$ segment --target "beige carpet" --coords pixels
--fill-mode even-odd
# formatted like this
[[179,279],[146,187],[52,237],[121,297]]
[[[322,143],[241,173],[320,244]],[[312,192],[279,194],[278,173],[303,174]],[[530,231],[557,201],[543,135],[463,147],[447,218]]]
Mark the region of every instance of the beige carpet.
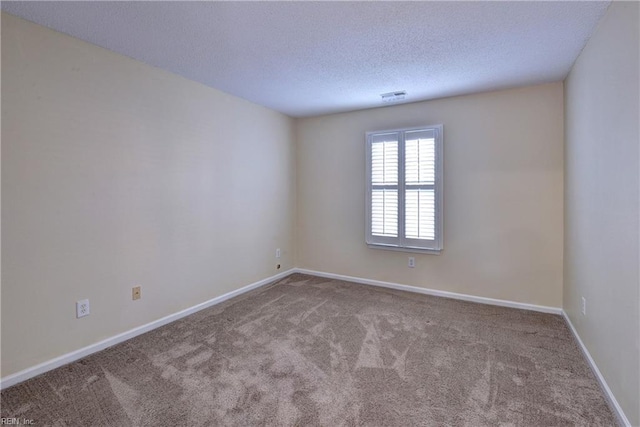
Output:
[[276,283],[244,295],[3,391],[1,395],[1,416],[33,419],[37,425],[74,426],[189,426],[208,425],[253,426],[367,425],[372,426],[613,426],[616,422],[594,377],[561,317],[512,309],[487,306],[295,274]]

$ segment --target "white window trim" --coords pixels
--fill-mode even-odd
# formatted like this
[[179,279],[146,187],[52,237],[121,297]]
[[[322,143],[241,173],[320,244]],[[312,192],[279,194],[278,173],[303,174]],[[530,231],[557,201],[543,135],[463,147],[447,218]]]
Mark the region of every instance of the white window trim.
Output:
[[[443,138],[443,124],[436,125],[367,132],[366,137],[366,226],[365,234],[366,238],[366,243],[369,248],[396,251],[435,254],[440,254],[443,249]],[[435,239],[429,241],[404,238],[405,216],[404,150],[405,146],[405,132],[416,131],[420,130],[431,130],[435,132],[435,148],[436,152],[435,167]],[[373,136],[387,133],[398,133],[398,157],[399,161],[398,170],[398,237],[394,238],[375,236],[371,233],[372,173],[371,169],[372,141]]]

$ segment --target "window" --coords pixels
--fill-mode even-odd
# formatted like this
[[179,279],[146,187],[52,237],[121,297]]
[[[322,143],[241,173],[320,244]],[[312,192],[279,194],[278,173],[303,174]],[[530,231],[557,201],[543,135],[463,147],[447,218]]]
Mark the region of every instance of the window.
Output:
[[367,183],[367,219],[366,241],[369,247],[421,252],[438,253],[442,250],[442,156],[443,126],[439,125],[427,127],[367,133],[366,143]]

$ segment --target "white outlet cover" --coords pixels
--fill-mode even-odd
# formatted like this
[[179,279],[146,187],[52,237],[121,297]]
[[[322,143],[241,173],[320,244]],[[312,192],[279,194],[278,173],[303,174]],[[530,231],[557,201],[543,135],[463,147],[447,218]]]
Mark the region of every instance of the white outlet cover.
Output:
[[415,258],[413,257],[409,257],[408,263],[408,267],[413,268],[415,267]]
[[76,302],[76,314],[77,318],[79,318],[87,316],[90,314],[90,306],[88,298],[83,300],[80,300]]
[[280,248],[277,248],[276,251],[276,258],[280,258],[281,256],[281,252]]

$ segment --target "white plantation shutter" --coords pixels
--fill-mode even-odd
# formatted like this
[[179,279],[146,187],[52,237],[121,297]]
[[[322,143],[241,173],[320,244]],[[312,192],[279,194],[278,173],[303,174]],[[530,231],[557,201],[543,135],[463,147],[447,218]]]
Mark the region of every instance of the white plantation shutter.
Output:
[[405,133],[405,237],[409,239],[416,239],[435,240],[435,136],[433,131],[414,131]]
[[399,172],[398,168],[399,150],[399,133],[395,133],[379,134],[372,137],[370,147],[370,175],[371,195],[370,208],[371,236],[380,243],[389,242],[389,238],[398,239],[398,226]]
[[367,133],[367,243],[372,246],[382,246],[387,248],[433,252],[439,252],[442,247],[442,222],[441,218],[442,200],[442,126],[369,133]]

